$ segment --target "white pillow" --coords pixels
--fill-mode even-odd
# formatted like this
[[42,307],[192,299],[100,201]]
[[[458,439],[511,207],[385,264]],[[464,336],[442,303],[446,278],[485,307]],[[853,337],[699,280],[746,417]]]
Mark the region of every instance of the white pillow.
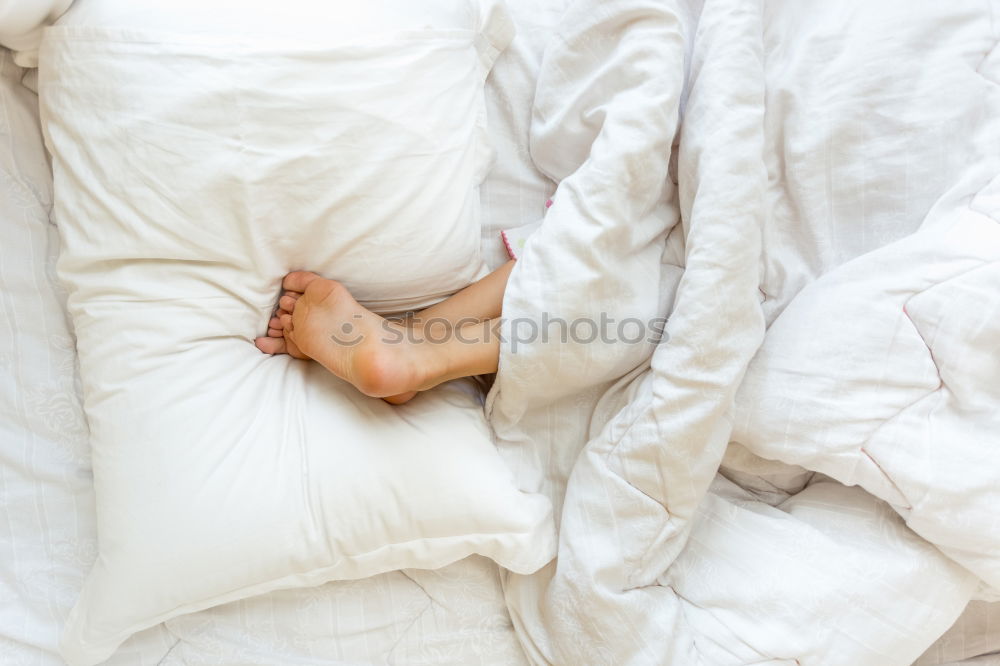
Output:
[[[105,660],[128,635],[173,616],[271,590],[367,576],[399,568],[435,568],[477,552],[523,574],[539,568],[554,556],[555,538],[549,501],[517,490],[493,446],[476,392],[465,383],[442,386],[399,408],[365,397],[315,364],[262,355],[253,345],[272,311],[283,273],[308,268],[342,280],[370,305],[386,310],[423,305],[468,283],[480,273],[477,185],[489,161],[482,139],[484,77],[512,33],[506,14],[490,0],[442,4],[428,29],[423,15],[387,34],[363,19],[346,29],[344,15],[321,12],[312,17],[308,39],[292,39],[290,25],[275,25],[272,37],[205,31],[158,33],[100,17],[106,27],[79,24],[79,12],[48,32],[41,49],[40,86],[43,121],[55,171],[56,217],[64,246],[58,269],[69,293],[92,441],[100,554],[63,635],[62,654],[74,666]],[[167,6],[149,2],[149,21],[156,22]],[[323,24],[341,35],[319,44]]]
[[69,7],[73,0],[0,0],[0,45],[12,49],[15,63],[23,67],[37,67],[37,50],[45,27],[52,24]]

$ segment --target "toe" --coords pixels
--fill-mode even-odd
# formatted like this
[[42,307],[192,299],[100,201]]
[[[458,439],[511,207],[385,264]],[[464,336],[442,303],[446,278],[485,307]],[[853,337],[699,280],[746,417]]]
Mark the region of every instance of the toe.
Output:
[[289,314],[284,314],[280,316],[280,321],[283,330],[290,333],[293,332],[292,320],[292,316]]
[[268,325],[269,329],[281,329],[282,327],[280,316],[282,314],[288,314],[283,311],[279,311],[278,314],[273,317],[269,320]]
[[295,271],[286,275],[282,283],[284,289],[304,293],[309,284],[318,279],[323,279],[315,273],[306,271]]
[[256,347],[262,352],[268,354],[279,354],[286,353],[286,346],[283,338],[267,337],[260,337],[255,340]]
[[269,328],[267,332],[267,336],[272,338],[276,338],[283,337],[284,333],[282,329]]
[[297,298],[290,295],[287,293],[279,299],[279,309],[289,312],[293,312],[294,308]]

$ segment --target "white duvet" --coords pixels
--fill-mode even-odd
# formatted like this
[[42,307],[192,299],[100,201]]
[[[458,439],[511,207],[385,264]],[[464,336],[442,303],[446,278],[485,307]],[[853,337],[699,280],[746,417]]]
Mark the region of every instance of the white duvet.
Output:
[[[583,0],[571,6],[542,64],[531,137],[532,158],[559,185],[553,206],[513,272],[504,307],[510,339],[488,407],[503,452],[525,491],[545,491],[561,509],[559,558],[536,575],[506,577],[507,601],[530,658],[537,663],[909,665],[953,622],[973,597],[991,594],[1000,560],[1000,418],[1000,102],[997,3],[851,3],[792,2]],[[541,313],[567,320],[669,315],[665,338],[652,351],[640,344],[521,341],[515,326]]]

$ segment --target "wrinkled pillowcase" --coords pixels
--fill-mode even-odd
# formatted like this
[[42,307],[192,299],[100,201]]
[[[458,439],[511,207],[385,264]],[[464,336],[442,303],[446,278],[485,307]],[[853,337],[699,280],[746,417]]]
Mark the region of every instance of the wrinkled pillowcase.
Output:
[[480,274],[477,187],[490,157],[483,143],[483,81],[496,55],[511,38],[511,25],[501,6],[484,0],[455,4],[455,25],[364,36],[337,43],[311,43],[198,33],[165,34],[118,27],[67,25],[49,30],[41,49],[40,88],[43,123],[55,173],[55,212],[64,249],[58,264],[77,338],[85,407],[91,431],[100,554],[62,636],[62,654],[72,666],[98,664],[131,634],[180,614],[276,589],[372,575],[400,568],[435,568],[477,552],[519,573],[533,572],[553,557],[555,546],[551,507],[543,497],[518,492],[492,444],[476,391],[460,381],[425,393],[398,409],[365,397],[315,364],[259,354],[251,341],[265,329],[283,273],[305,267],[343,280],[367,305],[385,310],[419,307],[459,288]]

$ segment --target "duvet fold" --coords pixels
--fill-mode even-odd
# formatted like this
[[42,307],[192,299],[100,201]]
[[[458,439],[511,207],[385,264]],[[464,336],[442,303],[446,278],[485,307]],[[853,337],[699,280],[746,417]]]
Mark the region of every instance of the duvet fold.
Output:
[[[561,32],[546,52],[539,80],[532,130],[532,158],[559,186],[545,221],[528,242],[513,273],[504,302],[505,338],[497,381],[486,403],[500,449],[523,491],[546,493],[557,508],[561,536],[557,560],[533,576],[505,574],[507,603],[526,651],[534,663],[871,665],[910,664],[957,619],[980,583],[959,558],[908,527],[892,496],[821,474],[827,467],[773,454],[732,427],[762,413],[778,420],[786,413],[781,404],[755,410],[739,391],[749,366],[752,378],[766,366],[764,236],[774,217],[766,81],[767,58],[761,2],[710,0],[703,3],[577,0],[563,18]],[[527,335],[554,321],[617,322],[634,319],[659,332],[634,344],[614,335],[590,337]],[[765,430],[749,428],[772,444]]]

